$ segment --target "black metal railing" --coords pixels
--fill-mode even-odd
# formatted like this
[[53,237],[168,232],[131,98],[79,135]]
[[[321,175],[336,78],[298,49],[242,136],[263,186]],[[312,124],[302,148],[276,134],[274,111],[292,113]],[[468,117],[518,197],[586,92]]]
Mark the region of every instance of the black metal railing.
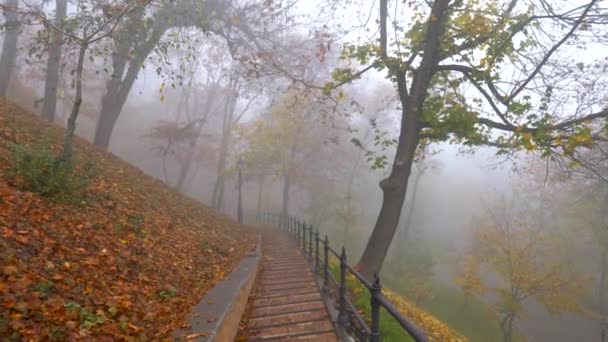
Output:
[[[380,325],[380,312],[382,308],[417,342],[427,341],[425,334],[414,324],[401,314],[397,308],[383,295],[379,277],[375,274],[372,282],[348,264],[346,252],[344,246],[339,252],[330,247],[327,235],[321,240],[319,230],[294,217],[267,213],[259,215],[258,220],[263,223],[276,226],[285,231],[295,242],[297,246],[301,248],[312,269],[322,280],[322,292],[334,299],[338,311],[337,324],[345,330],[352,337],[359,341],[379,342],[381,338]],[[369,291],[371,312],[369,322],[364,319],[358,311],[350,298],[347,286],[347,277],[349,273]],[[339,262],[339,280],[335,277],[330,268],[330,259],[333,255]]]

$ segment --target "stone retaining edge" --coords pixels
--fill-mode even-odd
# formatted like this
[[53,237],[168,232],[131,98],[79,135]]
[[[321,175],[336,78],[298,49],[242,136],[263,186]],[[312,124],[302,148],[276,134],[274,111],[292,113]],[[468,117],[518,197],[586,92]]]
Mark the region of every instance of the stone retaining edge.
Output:
[[192,310],[188,316],[187,323],[190,328],[177,331],[172,336],[179,341],[233,341],[238,332],[241,319],[247,305],[249,296],[261,263],[261,234],[254,252],[247,253],[234,270],[226,278],[214,286]]

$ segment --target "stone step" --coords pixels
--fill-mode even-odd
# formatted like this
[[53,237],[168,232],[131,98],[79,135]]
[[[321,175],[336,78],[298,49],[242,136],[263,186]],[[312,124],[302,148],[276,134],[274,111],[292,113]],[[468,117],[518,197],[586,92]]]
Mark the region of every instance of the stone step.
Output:
[[320,333],[331,332],[333,329],[333,325],[329,322],[325,320],[319,321],[307,322],[270,327],[259,330],[254,329],[250,331],[251,340],[269,340],[302,335],[316,334]]
[[260,329],[266,327],[285,324],[292,323],[296,323],[319,320],[327,317],[326,311],[323,309],[316,309],[307,311],[283,314],[271,316],[253,318],[249,320],[250,329]]
[[305,288],[295,289],[280,291],[263,293],[259,291],[256,295],[256,299],[265,299],[284,296],[289,295],[308,294],[311,293],[318,293],[318,288],[314,287],[307,287]]
[[308,310],[324,309],[324,303],[318,299],[317,301],[313,301],[304,303],[288,304],[257,308],[252,308],[251,313],[251,317],[259,317],[289,313],[296,312],[300,312]]
[[260,307],[280,305],[286,304],[295,303],[307,302],[315,300],[321,300],[321,296],[317,291],[316,293],[302,294],[288,294],[281,296],[271,298],[263,299],[256,299],[253,304],[254,307]]
[[291,289],[299,288],[312,287],[316,287],[316,283],[311,280],[306,282],[290,283],[284,284],[266,285],[262,284],[261,291],[263,292],[267,292],[280,290]]

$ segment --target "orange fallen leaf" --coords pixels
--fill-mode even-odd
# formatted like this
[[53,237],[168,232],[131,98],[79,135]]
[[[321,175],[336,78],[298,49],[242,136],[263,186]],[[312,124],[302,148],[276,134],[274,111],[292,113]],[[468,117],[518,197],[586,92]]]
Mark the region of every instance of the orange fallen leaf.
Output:
[[17,273],[17,269],[16,267],[12,265],[8,265],[8,266],[3,267],[3,273],[6,275],[13,275]]

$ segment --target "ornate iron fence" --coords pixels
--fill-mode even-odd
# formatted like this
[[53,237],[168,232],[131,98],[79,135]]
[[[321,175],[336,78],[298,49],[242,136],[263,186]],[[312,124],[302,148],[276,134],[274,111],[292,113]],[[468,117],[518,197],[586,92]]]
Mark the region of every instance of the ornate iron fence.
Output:
[[[404,316],[399,311],[390,301],[383,296],[379,278],[376,274],[371,282],[347,263],[347,256],[344,246],[339,252],[330,247],[327,235],[321,240],[319,230],[294,217],[266,213],[259,215],[258,220],[263,223],[274,225],[285,231],[295,241],[297,246],[301,248],[313,271],[321,277],[323,285],[322,292],[334,299],[338,314],[337,323],[348,332],[351,337],[358,341],[364,341],[377,342],[381,341],[380,322],[380,311],[383,307],[415,341],[420,342],[428,341],[424,333]],[[350,298],[347,287],[347,277],[349,273],[369,291],[371,312],[369,322],[364,319],[358,311]],[[330,258],[333,254],[339,261],[339,280],[334,276],[330,269]]]

